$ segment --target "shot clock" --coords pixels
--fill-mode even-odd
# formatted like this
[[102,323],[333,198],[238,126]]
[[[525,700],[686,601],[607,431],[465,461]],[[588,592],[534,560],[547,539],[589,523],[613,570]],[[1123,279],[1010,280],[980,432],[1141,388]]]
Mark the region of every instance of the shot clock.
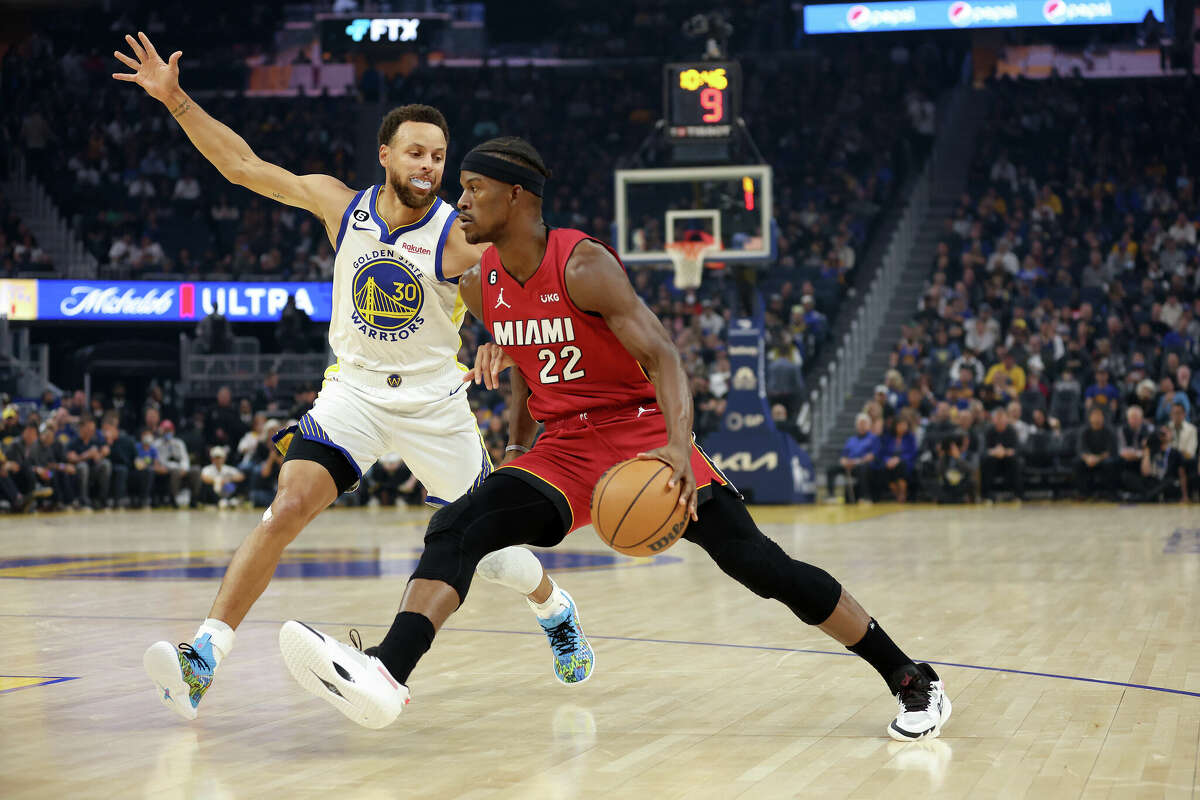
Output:
[[740,112],[741,82],[740,65],[735,61],[702,61],[696,62],[667,64],[664,68],[664,90],[666,128],[668,139],[689,139],[726,140],[730,138]]

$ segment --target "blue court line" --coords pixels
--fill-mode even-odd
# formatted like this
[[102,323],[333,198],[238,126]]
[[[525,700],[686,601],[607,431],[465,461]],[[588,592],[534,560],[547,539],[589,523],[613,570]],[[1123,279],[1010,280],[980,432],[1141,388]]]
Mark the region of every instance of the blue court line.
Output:
[[79,679],[80,676],[36,676],[14,675],[0,675],[0,678],[47,678],[44,682],[27,686],[14,687],[7,689],[0,690],[0,695],[12,692],[41,687],[67,681]]
[[[1136,689],[1200,698],[1200,692],[1119,681],[1115,681],[1079,676],[924,659],[914,659],[919,662],[924,661],[930,664],[976,670],[1097,684]],[[645,638],[588,634],[589,639],[597,640],[739,649],[773,652],[825,655],[857,658],[856,654],[846,651],[834,651],[759,645]],[[92,619],[171,622],[197,622],[195,617],[181,618],[144,616],[84,615],[22,614],[0,614],[0,618],[73,619]],[[443,627],[445,631],[543,637],[543,632],[450,627]],[[391,624],[351,623],[340,621],[308,621],[313,626],[334,626],[364,628],[389,628]],[[282,625],[284,621],[270,620],[246,620],[242,625]]]

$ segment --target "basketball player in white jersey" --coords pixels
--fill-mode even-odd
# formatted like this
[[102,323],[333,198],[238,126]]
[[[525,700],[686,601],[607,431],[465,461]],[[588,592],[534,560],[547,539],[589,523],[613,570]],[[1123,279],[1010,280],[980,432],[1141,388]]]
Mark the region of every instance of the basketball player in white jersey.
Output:
[[[445,505],[473,489],[493,469],[466,398],[457,352],[461,345],[458,333],[465,309],[458,297],[457,278],[478,261],[483,248],[467,244],[453,207],[438,199],[449,133],[442,113],[428,106],[403,106],[386,115],[379,133],[379,160],[385,171],[385,183],[355,193],[334,177],[317,174],[298,176],[258,158],[241,136],[209,116],[179,88],[177,51],[164,63],[145,34],[125,37],[133,55],[113,54],[134,73],[115,73],[113,78],[135,83],[165,105],[198,150],[229,180],[268,198],[309,211],[321,220],[336,251],[329,343],[338,360],[329,370],[314,407],[295,427],[278,433],[275,443],[286,452],[274,501],[233,556],[211,610],[191,644],[154,643],[146,652],[143,663],[165,705],[193,720],[218,664],[231,651],[235,630],[268,584],[284,549],[314,517],[359,480],[363,472],[385,453],[398,452],[427,489],[430,504]],[[570,596],[551,581],[532,552],[515,546],[491,554],[477,567],[481,576],[524,593],[551,642],[558,680],[573,684],[589,678],[594,661]]]

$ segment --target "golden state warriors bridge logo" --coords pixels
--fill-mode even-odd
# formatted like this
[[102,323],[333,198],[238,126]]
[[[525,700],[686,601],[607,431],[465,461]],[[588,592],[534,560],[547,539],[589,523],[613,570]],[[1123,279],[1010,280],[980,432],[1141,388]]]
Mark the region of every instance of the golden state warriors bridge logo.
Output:
[[406,339],[422,325],[425,320],[420,316],[425,294],[418,268],[393,252],[375,251],[362,257],[355,273],[352,286],[354,311],[353,324],[368,338],[386,341],[398,341]]

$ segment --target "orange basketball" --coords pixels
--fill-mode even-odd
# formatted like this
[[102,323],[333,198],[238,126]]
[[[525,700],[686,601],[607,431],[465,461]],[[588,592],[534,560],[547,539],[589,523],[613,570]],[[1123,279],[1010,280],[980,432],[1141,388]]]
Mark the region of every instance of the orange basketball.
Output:
[[646,557],[661,553],[671,546],[683,535],[688,523],[687,507],[679,505],[680,487],[668,488],[667,484],[672,472],[671,467],[659,460],[628,459],[615,465],[602,475],[593,491],[591,502],[592,523],[601,539],[612,548],[626,555]]

